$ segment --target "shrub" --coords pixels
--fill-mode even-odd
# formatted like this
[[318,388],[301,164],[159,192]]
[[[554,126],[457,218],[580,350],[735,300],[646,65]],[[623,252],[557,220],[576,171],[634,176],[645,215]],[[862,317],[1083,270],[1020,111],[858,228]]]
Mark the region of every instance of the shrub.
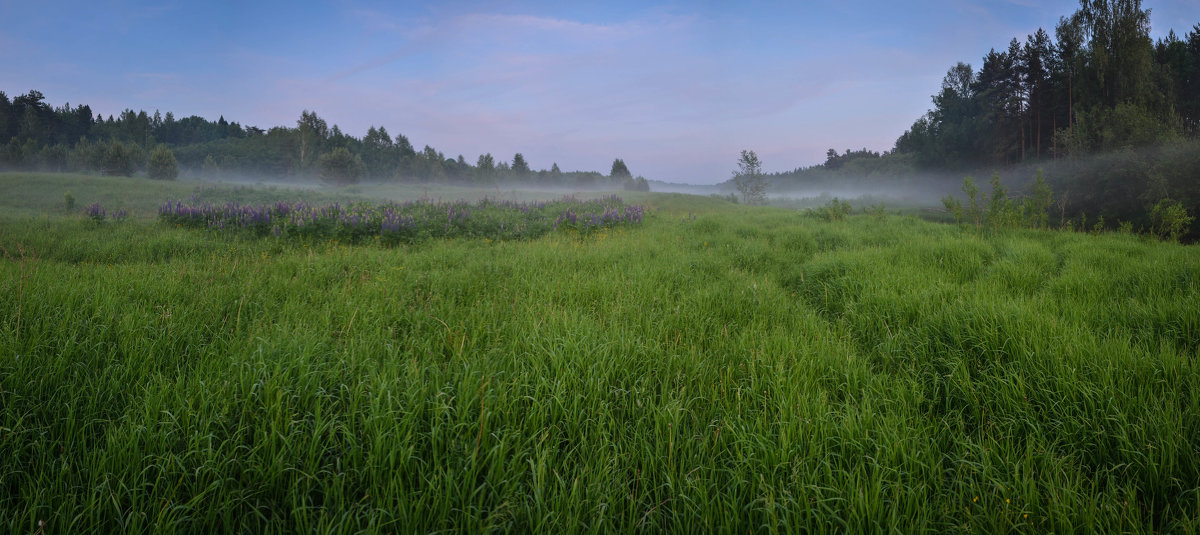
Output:
[[990,182],[992,189],[992,193],[987,212],[987,220],[991,226],[998,228],[1003,227],[1016,227],[1020,225],[1022,217],[1021,208],[1017,203],[1008,198],[1007,190],[1000,182],[999,173],[994,173]]
[[121,142],[113,140],[108,146],[103,154],[101,164],[105,174],[115,176],[132,176],[136,168],[133,152]]
[[1049,226],[1049,211],[1053,203],[1052,190],[1044,178],[1042,169],[1038,169],[1031,195],[1024,199],[1023,208],[1025,224],[1033,228],[1042,228]]
[[866,213],[867,213],[873,216],[877,219],[883,219],[886,215],[886,205],[881,202],[871,205],[869,208],[865,209]]
[[176,159],[172,151],[165,146],[160,144],[150,153],[147,172],[150,178],[161,180],[172,180],[176,178],[178,174],[178,167]]
[[960,200],[952,195],[945,196],[942,200],[946,211],[953,215],[957,223],[962,223],[966,222],[978,226],[982,224],[983,218],[983,213],[979,201],[979,191],[971,176],[964,177],[962,189],[967,198],[968,204],[965,210]]
[[1193,219],[1188,213],[1181,202],[1167,198],[1163,198],[1152,208],[1151,217],[1154,233],[1165,239],[1176,241],[1188,230]]
[[363,173],[365,167],[360,157],[353,154],[345,147],[338,147],[331,152],[324,154],[319,158],[320,178],[329,183],[337,185],[346,185],[356,183]]
[[835,197],[825,205],[818,209],[818,216],[827,221],[842,221],[851,212],[852,208],[851,203],[846,200],[841,200]]

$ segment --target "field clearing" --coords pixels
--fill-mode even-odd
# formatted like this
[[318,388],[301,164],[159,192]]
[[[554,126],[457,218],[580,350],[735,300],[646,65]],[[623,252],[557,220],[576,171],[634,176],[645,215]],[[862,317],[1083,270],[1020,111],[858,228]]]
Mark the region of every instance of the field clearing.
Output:
[[[154,221],[158,205],[170,198],[352,201],[379,194],[395,199],[418,197],[417,189],[331,191],[243,188],[68,175],[0,175],[0,471],[0,531],[13,532],[664,532],[1200,532],[1200,249],[1124,234],[1093,235],[1039,230],[980,230],[879,213],[829,222],[805,213],[678,194],[622,195],[647,207],[643,225],[582,235],[563,231],[526,241],[440,240],[394,247],[283,240],[178,228]],[[95,222],[80,214],[89,203],[130,210],[130,220]],[[66,190],[78,200],[73,212],[65,209]]]
[[[0,173],[0,190],[4,195],[0,205],[7,216],[42,217],[49,215],[67,215],[64,198],[68,192],[76,199],[78,209],[97,202],[111,211],[126,209],[133,218],[152,219],[157,217],[158,209],[165,201],[196,199],[209,202],[269,203],[282,200],[289,201],[301,200],[317,204],[419,200],[450,201],[463,200],[473,202],[484,198],[522,202],[555,199],[569,194],[583,199],[624,192],[574,191],[559,189],[470,188],[441,184],[403,184],[369,183],[341,188],[336,188],[314,184],[282,184],[191,180],[159,181],[134,178],[76,174],[44,173]],[[622,195],[628,199],[641,199],[645,194]]]

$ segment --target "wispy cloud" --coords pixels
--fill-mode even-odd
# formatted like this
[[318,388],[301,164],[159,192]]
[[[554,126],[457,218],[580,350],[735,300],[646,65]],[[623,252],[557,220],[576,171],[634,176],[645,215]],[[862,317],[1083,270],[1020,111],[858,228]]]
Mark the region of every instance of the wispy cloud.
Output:
[[339,71],[326,78],[327,81],[336,81],[352,77],[359,74],[392,64],[396,62],[412,56],[416,53],[413,47],[407,47],[354,66],[348,69]]
[[181,79],[181,74],[172,72],[168,73],[144,72],[139,73],[129,73],[127,76],[131,78],[140,79],[147,79],[160,80],[175,81]]
[[613,24],[598,24],[531,15],[510,15],[477,13],[464,16],[457,22],[465,28],[477,29],[484,28],[503,33],[529,30],[558,33],[564,36],[585,39],[611,39],[626,38],[642,29],[643,25],[635,21]]

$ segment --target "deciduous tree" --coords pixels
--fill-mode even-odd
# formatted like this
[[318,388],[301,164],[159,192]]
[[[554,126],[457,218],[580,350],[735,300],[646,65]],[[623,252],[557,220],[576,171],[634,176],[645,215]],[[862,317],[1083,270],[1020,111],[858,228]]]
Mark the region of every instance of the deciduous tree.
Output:
[[353,154],[345,147],[337,147],[333,151],[323,154],[319,159],[320,176],[322,180],[335,185],[346,185],[356,183],[363,173],[364,165],[362,161],[358,156]]
[[734,184],[741,195],[745,204],[764,204],[766,200],[766,191],[768,183],[762,171],[760,160],[754,151],[742,150],[737,164],[739,169],[734,172]]

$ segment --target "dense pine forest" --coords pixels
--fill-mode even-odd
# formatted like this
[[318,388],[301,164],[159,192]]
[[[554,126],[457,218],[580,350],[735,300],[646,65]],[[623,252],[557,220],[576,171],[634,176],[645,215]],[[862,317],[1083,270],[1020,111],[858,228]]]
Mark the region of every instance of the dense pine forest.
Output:
[[1031,189],[1039,169],[1057,193],[1056,220],[1092,227],[1098,220],[1103,228],[1118,228],[1122,223],[1149,230],[1155,205],[1180,205],[1193,215],[1200,210],[1200,23],[1182,38],[1172,30],[1155,42],[1150,36],[1150,10],[1142,9],[1140,0],[1081,0],[1079,11],[1061,18],[1051,34],[1044,29],[986,53],[978,67],[960,62],[949,68],[938,92],[932,96],[933,107],[901,135],[890,151],[829,149],[825,163],[769,176],[775,191],[782,191],[891,182],[909,186],[931,175],[976,176],[982,183],[995,172],[1017,188]]

